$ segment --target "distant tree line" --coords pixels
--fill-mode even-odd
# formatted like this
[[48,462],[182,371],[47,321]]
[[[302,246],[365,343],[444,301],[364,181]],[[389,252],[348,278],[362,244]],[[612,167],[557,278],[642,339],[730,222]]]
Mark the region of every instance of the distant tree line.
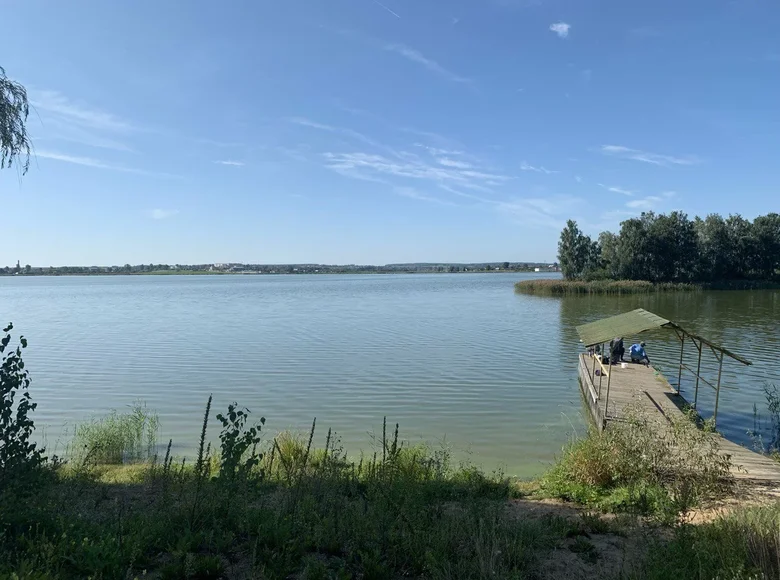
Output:
[[638,217],[622,221],[619,233],[602,232],[595,241],[582,232],[575,221],[569,220],[561,233],[558,248],[560,268],[565,279],[576,280],[622,279],[627,280],[645,280],[653,282],[714,282],[738,280],[776,280],[780,274],[780,214],[772,213],[754,218],[752,222],[739,215],[731,215],[727,218],[714,214],[692,220],[683,212],[676,211],[668,214],[644,212]]
[[254,264],[232,263],[197,264],[151,264],[100,266],[22,266],[17,262],[16,266],[0,267],[0,275],[106,275],[202,273],[269,274],[320,274],[353,273],[433,273],[456,272],[533,271],[537,266],[555,270],[557,265],[530,263],[512,263],[506,262],[471,264],[435,264],[425,263],[417,264],[361,265],[288,264]]

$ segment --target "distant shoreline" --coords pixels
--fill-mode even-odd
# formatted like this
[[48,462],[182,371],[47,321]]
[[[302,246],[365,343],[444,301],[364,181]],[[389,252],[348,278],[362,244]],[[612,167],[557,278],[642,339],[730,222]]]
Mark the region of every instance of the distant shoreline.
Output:
[[12,273],[4,273],[0,271],[0,277],[21,278],[25,277],[104,276],[182,276],[265,275],[360,275],[371,274],[382,275],[405,274],[471,274],[475,273],[488,274],[550,274],[554,271],[536,272],[532,269],[501,268],[481,269],[475,268],[449,269],[409,269],[395,268],[387,269],[380,267],[373,269],[339,269],[334,267],[325,269],[265,270],[199,270],[179,269],[136,271],[55,271],[45,269],[37,271]]

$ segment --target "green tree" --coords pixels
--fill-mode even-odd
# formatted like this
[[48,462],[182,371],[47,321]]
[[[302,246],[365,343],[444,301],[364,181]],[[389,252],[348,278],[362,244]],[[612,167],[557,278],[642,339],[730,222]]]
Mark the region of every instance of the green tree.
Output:
[[664,281],[687,282],[697,278],[698,250],[698,238],[694,224],[684,212],[675,211],[668,214],[657,215],[649,224],[648,231],[648,243],[651,251],[649,256],[648,265],[647,279],[654,281]]
[[29,167],[29,161],[31,145],[26,128],[26,123],[29,112],[29,106],[26,90],[22,85],[7,78],[4,68],[0,67],[0,168],[11,167],[15,162],[22,170],[22,174],[26,173]]
[[649,270],[652,250],[649,246],[648,239],[648,231],[656,216],[651,212],[643,212],[639,218],[632,218],[622,222],[617,245],[617,277],[622,279],[637,280],[645,279]]
[[598,242],[600,249],[600,257],[605,273],[608,278],[617,279],[619,276],[619,254],[618,245],[619,241],[617,236],[611,232],[602,232],[599,236]]
[[752,224],[752,234],[754,249],[753,259],[750,264],[754,275],[763,279],[772,279],[780,268],[780,215],[776,213],[771,213],[766,215],[755,218]]
[[562,231],[558,245],[558,258],[563,275],[565,279],[579,279],[583,277],[591,261],[592,247],[592,242],[590,238],[582,233],[576,222],[572,220],[568,220],[566,226]]
[[31,271],[31,266],[32,265],[28,264],[24,266],[25,274],[27,274],[29,275]]
[[727,224],[723,217],[717,214],[710,214],[703,220],[697,217],[694,224],[697,234],[700,260],[699,261],[699,280],[726,280],[732,278],[734,266],[733,261],[735,257],[732,242]]
[[755,261],[756,244],[753,234],[753,230],[752,223],[738,214],[736,215],[730,215],[726,220],[732,255],[730,256],[731,270],[730,279],[743,279],[750,277],[751,267],[751,263]]

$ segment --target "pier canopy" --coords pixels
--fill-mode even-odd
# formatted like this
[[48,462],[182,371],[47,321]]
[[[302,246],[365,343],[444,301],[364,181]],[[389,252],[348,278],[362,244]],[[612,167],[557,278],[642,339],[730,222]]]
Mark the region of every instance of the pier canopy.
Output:
[[715,353],[716,357],[726,355],[746,365],[752,365],[750,361],[711,341],[687,330],[678,324],[646,310],[639,308],[629,312],[595,321],[587,324],[575,327],[585,347],[606,343],[617,337],[631,336],[647,331],[659,328],[668,328],[674,330],[682,342],[686,336],[693,340],[694,344],[707,345]]
[[[678,324],[646,310],[640,308],[622,314],[602,319],[576,327],[582,343],[586,348],[607,343],[615,338],[633,336],[649,330],[664,328],[673,330],[680,341],[680,359],[676,369],[678,373],[676,391],[679,396],[681,389],[683,371],[689,371],[695,378],[695,389],[693,407],[697,407],[700,381],[714,389],[716,393],[713,420],[717,420],[718,407],[724,358],[727,356],[745,365],[752,365],[750,361],[711,341],[687,330]],[[708,381],[701,373],[702,350],[706,344],[718,362],[718,371],[715,383]],[[601,366],[601,376],[608,376],[606,398],[608,407],[612,370],[612,354],[610,348],[607,366],[601,361],[601,356],[593,356],[592,380],[596,379],[596,365]],[[684,363],[684,356],[686,339],[690,340],[697,350],[698,355],[695,368]],[[594,400],[598,400],[601,395],[601,378],[599,384],[599,391]]]
[[591,323],[579,326],[576,329],[585,347],[589,347],[609,342],[616,337],[631,336],[650,330],[670,325],[670,321],[650,312],[640,308],[629,312],[595,321]]

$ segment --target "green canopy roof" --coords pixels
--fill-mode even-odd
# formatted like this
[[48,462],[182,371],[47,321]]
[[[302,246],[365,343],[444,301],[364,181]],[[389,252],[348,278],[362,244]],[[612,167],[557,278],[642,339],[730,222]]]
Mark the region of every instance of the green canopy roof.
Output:
[[623,314],[603,319],[587,324],[579,326],[576,329],[582,341],[586,347],[607,342],[617,337],[633,336],[642,332],[670,325],[670,321],[641,308]]
[[681,338],[685,335],[707,345],[712,349],[727,355],[746,365],[752,365],[750,361],[707,339],[687,330],[676,323],[663,318],[655,314],[640,308],[626,313],[595,321],[591,323],[575,327],[581,340],[586,347],[609,342],[614,338],[632,336],[642,332],[658,328],[668,328],[678,332]]

